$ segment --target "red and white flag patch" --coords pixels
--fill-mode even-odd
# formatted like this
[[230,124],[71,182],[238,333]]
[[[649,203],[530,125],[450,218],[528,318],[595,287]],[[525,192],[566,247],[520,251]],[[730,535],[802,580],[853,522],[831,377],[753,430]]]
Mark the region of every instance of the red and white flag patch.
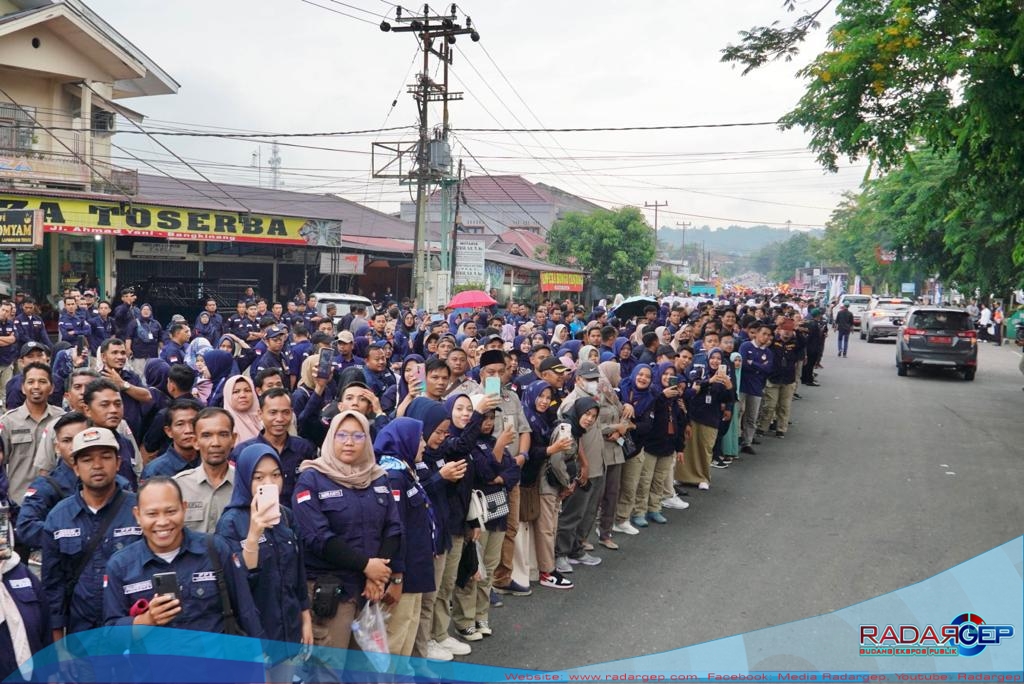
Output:
[[308,502],[311,498],[311,493],[308,489],[303,491],[296,494],[296,502],[301,503]]
[[391,492],[393,499],[397,502],[399,502],[401,497],[401,490],[399,489],[392,489]]

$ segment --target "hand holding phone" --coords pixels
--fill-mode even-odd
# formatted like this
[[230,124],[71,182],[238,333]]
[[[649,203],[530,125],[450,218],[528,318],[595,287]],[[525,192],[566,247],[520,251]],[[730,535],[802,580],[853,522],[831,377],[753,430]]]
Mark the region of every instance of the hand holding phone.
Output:
[[426,394],[426,387],[425,364],[417,363],[417,367],[416,376],[418,388],[417,393],[422,396]]
[[485,377],[484,386],[485,395],[500,395],[501,385],[501,381],[499,377]]
[[316,378],[326,380],[330,379],[331,375],[333,359],[333,352],[329,349],[321,349],[317,366],[316,374]]
[[153,588],[156,596],[170,596],[176,599],[180,599],[180,591],[176,571],[164,572],[153,574]]

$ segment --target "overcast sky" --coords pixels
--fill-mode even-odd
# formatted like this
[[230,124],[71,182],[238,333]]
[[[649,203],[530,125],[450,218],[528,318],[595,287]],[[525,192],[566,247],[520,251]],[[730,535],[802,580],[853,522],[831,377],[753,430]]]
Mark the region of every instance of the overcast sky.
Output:
[[[594,2],[485,1],[460,4],[482,36],[480,43],[458,38],[451,87],[465,92],[465,101],[450,104],[456,156],[464,159],[470,174],[516,173],[612,206],[668,201],[658,223],[670,227],[681,221],[713,226],[765,224],[797,227],[822,226],[845,191],[857,188],[866,168],[862,161],[833,175],[821,171],[806,148],[807,136],[799,131],[784,133],[772,126],[649,132],[527,133],[459,132],[466,128],[649,126],[773,121],[791,109],[804,89],[795,72],[824,42],[818,34],[798,62],[771,65],[742,78],[739,69],[719,62],[720,49],[752,25],[788,18],[777,0]],[[147,115],[146,127],[267,132],[327,132],[416,125],[416,107],[406,88],[420,67],[412,34],[382,33],[376,25],[394,7],[380,0],[349,0],[347,6],[333,0],[312,0],[328,10],[296,0],[88,0],[89,5],[182,84],[177,95],[124,100],[124,104]],[[329,151],[281,146],[282,180],[288,189],[333,192],[385,211],[395,211],[411,189],[370,178],[370,143],[415,139],[411,129],[361,136],[285,139],[280,142],[333,149]],[[160,138],[214,180],[269,185],[269,146],[250,141]],[[118,135],[114,142],[175,175],[191,173],[142,135]],[[263,171],[251,165],[259,148]]]

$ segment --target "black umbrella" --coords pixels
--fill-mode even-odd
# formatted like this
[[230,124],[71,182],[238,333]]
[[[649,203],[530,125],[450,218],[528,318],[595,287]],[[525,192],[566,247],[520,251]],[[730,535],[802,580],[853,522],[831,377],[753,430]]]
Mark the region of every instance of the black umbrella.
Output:
[[642,315],[646,307],[650,305],[657,307],[658,303],[655,298],[647,296],[636,296],[625,299],[618,307],[613,308],[610,313],[620,320],[624,321],[632,317]]

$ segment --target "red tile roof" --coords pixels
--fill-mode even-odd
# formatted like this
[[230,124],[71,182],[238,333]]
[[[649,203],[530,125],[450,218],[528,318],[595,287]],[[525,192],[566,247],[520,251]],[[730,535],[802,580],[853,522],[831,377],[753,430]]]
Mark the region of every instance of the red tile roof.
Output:
[[[540,203],[553,204],[557,202],[551,194],[519,176],[513,175],[503,176],[474,176],[466,178],[462,183],[462,191],[470,205],[475,202],[481,203],[498,204],[510,203],[535,204]],[[436,200],[439,196],[439,192],[435,191],[431,196],[431,200]]]

